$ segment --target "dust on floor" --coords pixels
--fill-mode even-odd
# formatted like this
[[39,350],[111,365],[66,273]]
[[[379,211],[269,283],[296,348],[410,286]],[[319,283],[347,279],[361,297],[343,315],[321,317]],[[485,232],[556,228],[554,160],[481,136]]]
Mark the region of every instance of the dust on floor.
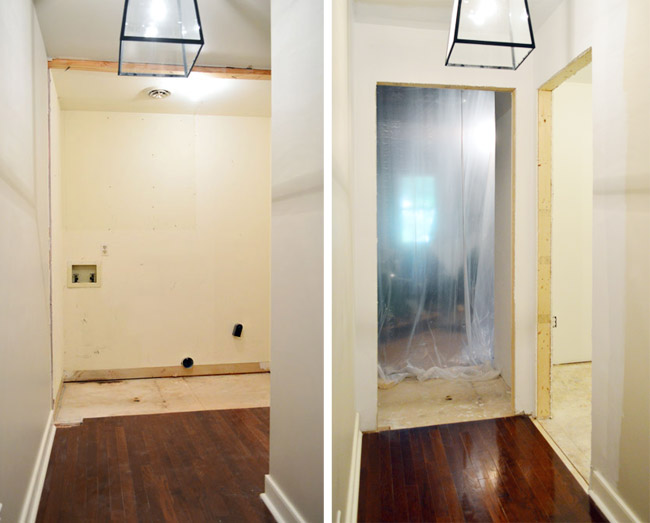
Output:
[[65,383],[55,417],[55,425],[68,425],[81,423],[84,418],[91,418],[128,415],[262,407],[268,407],[270,403],[270,374],[266,373],[232,375],[142,379],[77,383]]

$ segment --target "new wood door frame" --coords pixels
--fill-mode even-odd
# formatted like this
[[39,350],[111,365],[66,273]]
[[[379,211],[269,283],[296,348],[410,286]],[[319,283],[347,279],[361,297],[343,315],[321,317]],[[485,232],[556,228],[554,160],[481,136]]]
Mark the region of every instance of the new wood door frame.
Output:
[[592,59],[592,52],[590,47],[552,77],[538,89],[538,194],[537,217],[537,392],[536,413],[538,418],[548,418],[551,414],[551,246],[552,224],[551,208],[552,202],[552,92],[566,80],[591,63]]

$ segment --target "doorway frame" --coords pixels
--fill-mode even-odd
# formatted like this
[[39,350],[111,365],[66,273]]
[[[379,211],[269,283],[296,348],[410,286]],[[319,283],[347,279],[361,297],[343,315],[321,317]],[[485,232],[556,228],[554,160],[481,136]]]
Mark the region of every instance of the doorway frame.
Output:
[[[135,379],[200,375],[216,375],[262,373],[268,372],[268,362],[224,363],[194,366],[190,369],[186,369],[180,365],[175,366],[128,368],[109,370],[86,370],[76,371],[71,375],[66,375],[62,362],[62,374],[59,382],[55,382],[54,355],[58,348],[63,358],[63,347],[55,347],[54,338],[55,321],[53,319],[53,303],[52,299],[53,277],[52,224],[50,223],[48,236],[49,242],[49,286],[50,298],[48,306],[49,325],[50,389],[50,399],[51,407],[54,411],[60,403],[65,383],[85,381]],[[51,144],[52,124],[50,120],[53,77],[52,70],[96,72],[117,75],[119,62],[94,60],[50,57],[47,61],[48,81],[48,157],[51,156]],[[200,74],[207,78],[268,81],[272,81],[272,70],[232,67],[206,66],[194,66],[192,71]],[[48,188],[48,200],[50,207],[48,214],[51,223],[52,212],[51,182]],[[48,169],[48,181],[52,178],[51,160]],[[63,265],[67,263],[64,258]]]
[[592,49],[588,48],[538,88],[538,191],[537,214],[537,357],[536,418],[545,419],[551,417],[551,276],[552,195],[552,93],[560,85],[592,62]]
[[[515,414],[515,385],[516,381],[515,352],[515,306],[515,250],[516,186],[516,88],[510,87],[505,87],[470,85],[394,82],[376,81],[375,86],[375,108],[377,104],[377,86],[392,86],[426,88],[461,90],[475,90],[510,93],[511,97],[511,162],[510,177],[511,189],[510,202],[511,206],[510,229],[510,249],[511,259],[510,282],[510,339],[511,391],[511,410]],[[376,430],[382,430],[386,427],[378,427],[378,409],[377,407],[375,419]],[[375,350],[378,354],[379,342],[377,337]],[[375,390],[378,385],[378,379],[375,377]],[[375,119],[375,131],[378,126]],[[377,325],[378,318],[375,318],[375,325]]]

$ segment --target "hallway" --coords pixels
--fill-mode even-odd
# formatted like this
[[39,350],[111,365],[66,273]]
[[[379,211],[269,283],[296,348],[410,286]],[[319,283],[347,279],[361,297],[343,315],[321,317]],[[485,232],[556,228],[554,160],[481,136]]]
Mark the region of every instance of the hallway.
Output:
[[515,416],[496,419],[364,434],[361,461],[361,477],[358,521],[606,521],[527,416]]

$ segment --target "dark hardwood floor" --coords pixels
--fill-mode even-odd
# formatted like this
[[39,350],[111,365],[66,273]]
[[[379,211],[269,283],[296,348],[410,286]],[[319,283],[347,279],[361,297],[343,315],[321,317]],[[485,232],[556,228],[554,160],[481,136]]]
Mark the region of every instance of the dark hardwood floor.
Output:
[[524,416],[363,434],[359,508],[359,521],[385,522],[402,521],[499,521],[524,522],[557,521],[569,522],[606,520],[530,420]]
[[151,522],[274,521],[258,495],[263,491],[264,475],[268,472],[269,408],[247,409],[212,411],[86,419],[81,426],[57,429],[37,518],[41,522],[59,522],[134,521]]

